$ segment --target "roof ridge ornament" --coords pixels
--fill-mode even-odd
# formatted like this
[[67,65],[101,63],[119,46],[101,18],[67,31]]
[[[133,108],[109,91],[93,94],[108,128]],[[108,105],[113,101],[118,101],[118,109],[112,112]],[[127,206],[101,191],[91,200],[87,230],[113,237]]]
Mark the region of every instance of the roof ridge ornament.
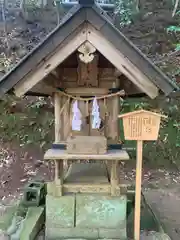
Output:
[[80,60],[86,64],[92,62],[94,58],[94,53],[96,52],[96,48],[89,42],[88,41],[84,42],[78,49],[79,55]]
[[79,0],[79,4],[83,6],[91,6],[95,4],[95,1],[93,0]]

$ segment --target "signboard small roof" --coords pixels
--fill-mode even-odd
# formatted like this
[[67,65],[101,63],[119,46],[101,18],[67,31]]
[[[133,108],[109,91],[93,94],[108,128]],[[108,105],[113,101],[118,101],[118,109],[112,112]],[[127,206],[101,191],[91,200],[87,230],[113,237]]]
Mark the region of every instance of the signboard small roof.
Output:
[[144,113],[145,114],[154,115],[158,117],[168,118],[167,117],[167,116],[154,112],[145,110],[143,109],[139,110],[131,112],[130,112],[123,114],[118,115],[118,118],[124,118],[128,117],[132,115],[132,116],[135,115]]

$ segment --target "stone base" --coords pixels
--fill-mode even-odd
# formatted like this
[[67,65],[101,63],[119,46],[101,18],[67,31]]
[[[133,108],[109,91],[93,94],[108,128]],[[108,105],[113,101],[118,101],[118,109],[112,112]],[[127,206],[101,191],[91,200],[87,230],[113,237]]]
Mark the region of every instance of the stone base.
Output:
[[[89,237],[88,239],[82,238],[69,238],[63,239],[64,238],[60,239],[57,239],[55,240],[89,240]],[[104,238],[103,240],[123,240],[118,238],[116,239],[114,239],[110,238],[112,239]],[[45,240],[54,240],[56,239],[55,238],[45,238]],[[101,240],[103,239],[95,239],[97,240]],[[151,240],[153,240],[152,238]],[[44,240],[44,239],[43,238],[43,240]],[[127,240],[127,239],[126,238],[126,240]]]
[[17,210],[17,208],[18,204],[17,204],[13,206],[1,206],[0,204],[0,230],[5,231],[8,229],[11,224],[13,218]]
[[[58,239],[60,238],[56,239],[58,238],[45,238],[45,240],[89,240],[89,238],[64,238]],[[114,239],[116,238],[111,239],[113,238],[104,238],[103,240],[123,240],[119,238]],[[101,238],[97,238],[96,240],[102,240]],[[155,239],[151,239],[149,240],[153,240]],[[127,238],[126,240],[128,240]]]
[[44,207],[29,207],[28,210],[24,223],[23,228],[20,234],[20,239],[25,240],[34,240],[37,235],[42,228],[43,225],[45,221],[45,211]]
[[118,239],[120,235],[121,236],[120,240],[125,240],[126,238],[127,237],[123,236],[124,232],[120,229],[98,229],[80,228],[77,227],[73,228],[53,228],[53,227],[49,229],[46,228],[46,238],[47,240],[54,239],[65,239],[69,238],[80,239],[89,239],[87,240],[93,239],[97,240],[98,239]]
[[57,239],[68,239],[72,238],[81,239],[118,239],[125,240],[127,236],[126,235],[126,204],[127,206],[126,196],[115,197],[98,195],[99,194],[90,195],[81,194],[73,195],[59,197],[55,197],[48,195],[46,197],[46,240]]

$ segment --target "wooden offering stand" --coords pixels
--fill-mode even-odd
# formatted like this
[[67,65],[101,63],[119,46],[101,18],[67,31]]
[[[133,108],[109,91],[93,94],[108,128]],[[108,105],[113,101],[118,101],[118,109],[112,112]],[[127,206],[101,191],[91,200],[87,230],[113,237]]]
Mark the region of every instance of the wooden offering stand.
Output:
[[135,203],[135,208],[134,229],[134,239],[136,240],[140,240],[140,221],[141,199],[141,191],[142,171],[142,167],[143,145],[143,141],[153,141],[157,140],[160,126],[160,118],[162,117],[166,117],[166,116],[153,112],[142,110],[138,110],[140,111],[136,111],[120,115],[118,117],[123,119],[123,124],[125,140],[136,140],[137,142],[136,166],[136,182]]
[[[109,106],[115,102],[114,108],[111,107],[109,111],[110,116],[105,120],[105,125],[102,131],[95,130],[85,124],[81,131],[77,132],[71,130],[71,119],[72,119],[70,111],[71,107],[71,103],[66,96],[62,97],[60,93],[55,93],[55,142],[56,148],[52,148],[47,151],[44,157],[47,160],[53,160],[55,163],[55,177],[54,182],[49,183],[48,191],[52,192],[54,191],[53,195],[61,196],[67,193],[88,192],[86,193],[102,192],[114,195],[120,194],[120,188],[117,171],[119,161],[129,160],[129,156],[126,151],[121,149],[118,143],[118,127],[119,95],[117,94],[112,95],[112,98],[107,97],[106,101]],[[75,184],[66,180],[73,170],[73,169],[81,166],[77,163],[81,160],[84,161],[95,162],[106,161],[111,168],[110,173],[110,183],[108,180],[106,184],[101,184],[98,182],[92,184],[94,181],[93,177],[84,183],[81,181]],[[110,143],[114,143],[117,148],[115,149],[109,148],[109,140],[106,139],[110,139]],[[70,167],[66,173],[64,166],[65,161]],[[86,98],[82,98],[82,103],[87,101]],[[61,146],[64,142],[64,149],[57,146]],[[60,102],[65,98],[64,105]],[[104,103],[100,98],[99,103]],[[68,106],[64,106],[68,101]],[[87,131],[87,126],[91,129]],[[112,120],[114,125],[112,128]],[[86,103],[84,107],[87,107]],[[69,114],[66,117],[65,114]],[[89,170],[93,172],[93,169]],[[102,105],[101,109],[103,109]],[[90,113],[91,107],[89,111]]]

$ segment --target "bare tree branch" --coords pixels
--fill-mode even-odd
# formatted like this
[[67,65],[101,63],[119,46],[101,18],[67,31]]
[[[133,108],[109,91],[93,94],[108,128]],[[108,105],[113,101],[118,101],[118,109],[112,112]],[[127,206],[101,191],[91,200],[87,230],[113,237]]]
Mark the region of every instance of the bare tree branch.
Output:
[[0,4],[1,2],[1,9],[2,15],[3,25],[4,35],[7,48],[7,52],[9,56],[9,54],[10,47],[8,39],[7,26],[6,16],[5,12],[6,4],[6,0],[1,0]]
[[179,3],[179,0],[175,0],[175,3],[172,15],[172,17],[174,17],[176,13]]
[[139,12],[140,0],[135,0],[135,8],[137,12]]
[[59,2],[58,4],[55,0],[54,3],[56,8],[57,20],[57,25],[59,25],[60,21],[60,17],[59,6]]

